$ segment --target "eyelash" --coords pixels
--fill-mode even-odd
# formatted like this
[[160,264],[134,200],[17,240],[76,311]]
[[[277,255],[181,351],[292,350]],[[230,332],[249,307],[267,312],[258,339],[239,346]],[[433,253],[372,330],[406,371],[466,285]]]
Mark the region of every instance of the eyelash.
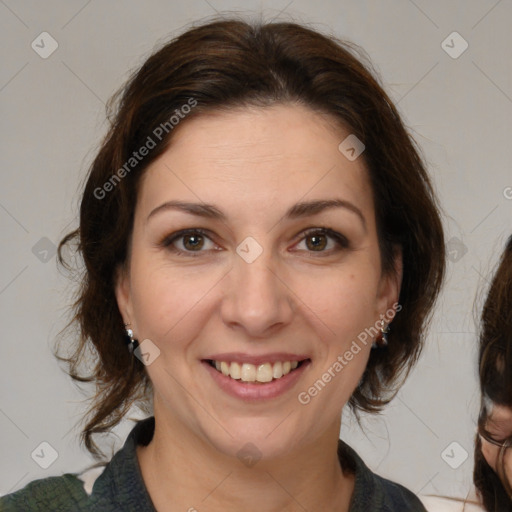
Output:
[[[195,251],[184,251],[173,246],[173,243],[187,235],[199,235],[208,239],[213,242],[207,231],[200,228],[192,228],[179,231],[166,237],[159,245],[167,248],[176,254],[182,256],[198,257],[203,252],[208,252],[203,250]],[[305,230],[302,234],[302,238],[298,241],[301,242],[310,236],[320,235],[329,237],[334,240],[339,247],[333,251],[333,249],[327,251],[307,251],[312,254],[317,252],[321,255],[313,257],[319,257],[323,254],[329,255],[337,251],[350,248],[350,244],[345,236],[329,228],[312,228]]]

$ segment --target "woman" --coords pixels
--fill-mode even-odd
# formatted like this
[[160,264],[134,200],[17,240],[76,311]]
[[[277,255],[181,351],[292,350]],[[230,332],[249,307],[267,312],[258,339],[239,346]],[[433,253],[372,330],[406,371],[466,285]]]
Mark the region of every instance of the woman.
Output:
[[470,511],[484,510],[490,512],[512,512],[512,235],[508,241],[497,270],[492,281],[482,312],[479,354],[479,372],[481,395],[481,410],[478,421],[478,434],[476,435],[473,478],[476,489],[475,500],[460,501],[429,497],[422,499],[431,512],[454,511]]
[[494,277],[483,309],[479,356],[479,372],[482,397],[481,411],[478,423],[478,434],[475,445],[475,455],[474,482],[486,511],[512,511],[512,235],[508,240],[497,271]]
[[444,239],[436,201],[426,170],[391,101],[351,46],[292,23],[254,25],[236,20],[211,22],[188,31],[152,55],[121,92],[110,130],[90,170],[81,204],[80,227],[61,242],[61,250],[75,239],[86,266],[75,315],[82,334],[75,355],[69,359],[72,377],[83,380],[77,365],[92,343],[99,361],[91,377],[98,390],[82,437],[92,454],[101,455],[91,436],[111,430],[135,402],[147,406],[153,415],[135,426],[123,447],[98,477],[68,475],[34,482],[1,502],[7,506],[38,510],[57,503],[75,510],[135,510],[139,511],[252,510],[420,511],[425,509],[411,492],[372,473],[349,446],[338,440],[343,406],[348,402],[355,411],[377,412],[391,400],[419,355],[428,319],[444,274]]

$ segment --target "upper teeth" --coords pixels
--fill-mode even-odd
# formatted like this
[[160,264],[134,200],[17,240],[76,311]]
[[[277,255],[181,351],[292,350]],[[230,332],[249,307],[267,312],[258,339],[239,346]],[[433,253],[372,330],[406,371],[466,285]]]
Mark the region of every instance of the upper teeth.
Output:
[[298,366],[298,361],[289,361],[270,363],[266,363],[258,365],[247,363],[240,364],[236,362],[214,361],[215,368],[225,375],[237,380],[241,380],[247,382],[260,382],[265,383],[282,377]]

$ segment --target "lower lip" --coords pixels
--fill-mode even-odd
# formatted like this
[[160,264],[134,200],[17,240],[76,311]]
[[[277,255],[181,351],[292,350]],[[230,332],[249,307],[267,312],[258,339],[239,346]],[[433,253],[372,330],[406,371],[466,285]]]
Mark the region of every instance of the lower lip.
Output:
[[244,382],[240,380],[236,380],[226,376],[214,368],[207,361],[201,361],[214,380],[223,391],[232,396],[241,399],[249,401],[255,401],[275,398],[283,394],[292,388],[312,361],[306,360],[299,367],[279,379],[275,379],[267,383]]

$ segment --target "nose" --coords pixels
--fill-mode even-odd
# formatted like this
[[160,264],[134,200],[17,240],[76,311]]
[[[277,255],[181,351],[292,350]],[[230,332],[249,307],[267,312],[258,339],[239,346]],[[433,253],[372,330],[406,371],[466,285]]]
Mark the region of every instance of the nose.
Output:
[[251,263],[246,262],[243,258],[236,256],[234,265],[228,275],[227,288],[221,305],[221,315],[224,323],[233,329],[245,331],[246,336],[250,338],[263,338],[272,334],[287,325],[292,321],[294,309],[293,304],[293,294],[276,267],[264,253]]

